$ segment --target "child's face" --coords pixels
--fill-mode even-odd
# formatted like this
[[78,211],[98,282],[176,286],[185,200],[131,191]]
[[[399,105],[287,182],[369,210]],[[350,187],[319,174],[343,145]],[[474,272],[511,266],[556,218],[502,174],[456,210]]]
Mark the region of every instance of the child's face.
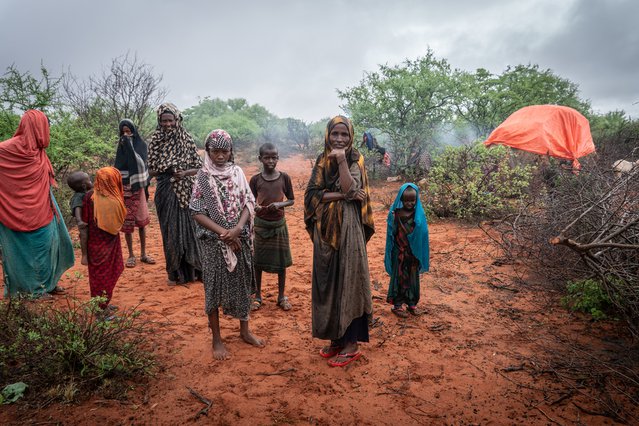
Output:
[[225,165],[230,159],[231,151],[226,149],[214,148],[216,149],[209,150],[208,153],[210,159],[216,166],[221,167]]
[[271,171],[275,169],[277,165],[279,157],[277,150],[273,149],[274,150],[266,150],[258,157],[263,166],[265,171]]
[[414,210],[416,205],[417,199],[417,194],[415,190],[411,188],[407,188],[403,193],[401,199],[401,200],[403,204],[403,209],[410,211]]
[[81,182],[81,185],[85,192],[86,192],[92,189],[93,188],[93,184],[88,174],[87,175],[86,173]]

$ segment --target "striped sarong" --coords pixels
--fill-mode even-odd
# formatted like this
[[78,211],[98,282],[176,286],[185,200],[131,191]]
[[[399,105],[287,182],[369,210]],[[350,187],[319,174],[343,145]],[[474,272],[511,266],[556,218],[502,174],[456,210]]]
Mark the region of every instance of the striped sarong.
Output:
[[254,262],[255,268],[266,272],[277,273],[284,271],[288,267],[292,265],[292,259],[289,242],[289,235],[285,217],[277,221],[267,221],[255,216],[254,227],[255,232],[254,245]]
[[148,206],[144,188],[140,188],[135,192],[131,192],[130,187],[125,187],[124,192],[124,200],[127,213],[121,231],[126,234],[132,234],[134,231],[134,227],[143,228],[150,223],[150,218]]

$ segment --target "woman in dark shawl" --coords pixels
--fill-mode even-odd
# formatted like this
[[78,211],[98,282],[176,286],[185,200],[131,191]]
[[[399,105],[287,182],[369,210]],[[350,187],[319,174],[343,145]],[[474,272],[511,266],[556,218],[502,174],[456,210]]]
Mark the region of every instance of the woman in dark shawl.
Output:
[[305,194],[305,224],[313,242],[312,309],[313,337],[332,341],[320,350],[320,356],[331,359],[327,362],[332,366],[344,366],[362,356],[357,342],[368,342],[368,317],[372,312],[372,305],[366,244],[374,232],[373,219],[368,184],[363,157],[353,146],[354,129],[350,120],[342,116],[336,116],[328,122],[325,133],[325,150],[316,160]]
[[134,254],[132,236],[135,227],[138,227],[141,249],[140,261],[144,263],[155,264],[155,260],[146,254],[146,227],[150,221],[146,193],[149,182],[147,144],[140,136],[136,127],[130,119],[122,119],[119,124],[119,139],[114,166],[121,172],[124,191],[124,197],[127,215],[121,230],[124,234],[129,253],[126,263],[126,267],[134,267],[136,263],[136,258]]
[[148,165],[151,176],[156,176],[157,186],[155,194],[155,204],[162,234],[169,284],[192,282],[201,278],[201,268],[198,241],[195,236],[195,225],[189,210],[189,204],[195,175],[202,165],[202,161],[199,155],[193,138],[183,127],[181,114],[175,105],[168,102],[159,106],[157,110],[158,125],[150,140]]

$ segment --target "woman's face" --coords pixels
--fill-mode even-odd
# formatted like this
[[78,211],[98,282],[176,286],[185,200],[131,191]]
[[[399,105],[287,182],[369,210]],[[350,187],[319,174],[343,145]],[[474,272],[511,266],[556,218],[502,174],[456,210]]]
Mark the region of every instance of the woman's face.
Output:
[[332,128],[329,134],[329,142],[331,149],[345,149],[351,142],[350,138],[350,134],[347,126],[343,123],[339,123]]
[[161,114],[160,119],[160,126],[165,130],[169,130],[176,127],[176,121],[175,116],[171,113],[166,112],[166,113]]
[[127,136],[132,136],[132,130],[126,125],[122,127],[122,135]]
[[221,167],[225,165],[230,160],[231,152],[230,150],[224,149],[215,148],[208,151],[208,155],[211,160],[216,166]]

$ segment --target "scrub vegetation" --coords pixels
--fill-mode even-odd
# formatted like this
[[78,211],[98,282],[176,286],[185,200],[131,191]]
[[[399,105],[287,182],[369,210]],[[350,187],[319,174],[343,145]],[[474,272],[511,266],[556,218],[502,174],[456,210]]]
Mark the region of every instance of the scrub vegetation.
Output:
[[0,301],[0,316],[4,325],[0,328],[0,384],[4,386],[22,382],[29,386],[24,398],[32,405],[42,407],[54,402],[76,402],[95,394],[108,399],[125,399],[128,392],[147,378],[152,372],[154,364],[147,338],[151,327],[141,319],[136,309],[120,312],[114,320],[106,321],[100,317],[100,297],[85,302],[69,299],[66,305],[57,307],[25,300]]

